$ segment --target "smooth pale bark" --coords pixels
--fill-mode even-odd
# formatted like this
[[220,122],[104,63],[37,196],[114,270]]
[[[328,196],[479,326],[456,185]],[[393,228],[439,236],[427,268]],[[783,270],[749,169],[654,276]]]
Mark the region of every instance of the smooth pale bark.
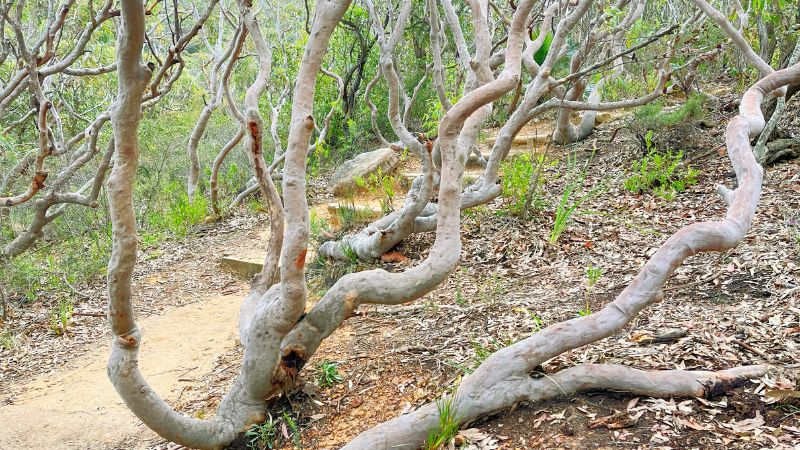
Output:
[[[800,79],[800,64],[767,76],[746,92],[741,103],[739,115],[729,122],[726,133],[726,147],[737,178],[738,186],[735,190],[721,189],[729,209],[723,221],[696,223],[683,228],[667,240],[645,265],[630,285],[611,303],[599,312],[551,326],[526,339],[493,354],[472,374],[465,378],[455,394],[455,407],[460,421],[505,407],[520,399],[520,395],[536,393],[528,376],[541,363],[566,351],[580,347],[609,336],[625,327],[642,309],[663,297],[663,285],[676,268],[688,257],[704,251],[723,251],[734,247],[743,239],[751,224],[760,195],[763,170],[754,159],[749,140],[758,135],[765,125],[760,105],[766,94]],[[709,394],[708,382],[721,383],[762,376],[767,368],[763,366],[752,366],[714,373],[703,373],[698,380],[687,372],[673,371],[643,376],[639,373],[616,366],[596,365],[568,369],[552,376],[562,387],[585,386],[597,382],[597,386],[653,395],[669,395],[670,388],[680,395]],[[395,444],[419,443],[427,430],[435,428],[437,417],[435,404],[429,404],[414,413],[395,419],[364,433],[346,448],[364,448],[384,442]],[[662,390],[654,392],[650,380],[658,380]],[[521,385],[525,390],[513,389]],[[561,378],[566,372],[570,376]]]
[[430,149],[419,142],[406,127],[404,121],[401,117],[399,101],[401,84],[393,58],[395,49],[410,17],[411,2],[404,2],[393,30],[388,39],[384,35],[383,27],[371,1],[365,0],[370,13],[381,51],[380,68],[386,79],[389,92],[389,102],[388,117],[393,130],[406,147],[410,149],[420,161],[423,173],[422,180],[412,186],[400,211],[392,216],[389,223],[372,224],[357,234],[346,236],[339,241],[330,241],[323,244],[319,249],[320,254],[339,259],[346,259],[345,248],[351,249],[359,258],[367,260],[376,258],[385,253],[410,234],[415,219],[429,201],[432,190],[433,176]]
[[388,147],[390,144],[388,140],[384,137],[377,124],[378,108],[371,100],[370,95],[374,87],[380,79],[382,74],[380,67],[378,67],[374,76],[368,83],[365,88],[364,97],[365,103],[370,110],[370,118],[373,131],[379,141],[384,147]]
[[314,353],[322,341],[327,337],[363,303],[385,304],[399,304],[420,298],[437,287],[457,265],[461,251],[460,228],[461,182],[467,155],[466,151],[458,152],[459,136],[470,140],[470,134],[475,133],[491,111],[491,103],[514,88],[521,74],[521,50],[525,23],[534,3],[532,0],[522,0],[518,6],[510,28],[506,64],[498,78],[467,93],[446,113],[440,124],[439,133],[442,144],[442,158],[441,181],[439,185],[439,219],[436,225],[436,238],[427,258],[416,266],[401,273],[389,273],[381,269],[365,271],[346,275],[338,280],[290,332],[283,341],[284,354],[302,355],[305,359]]
[[[222,101],[224,93],[224,88],[219,77],[219,73],[223,65],[231,56],[237,47],[240,30],[237,30],[229,45],[224,52],[214,52],[214,63],[210,73],[210,77],[208,85],[211,94],[211,99],[204,107],[190,135],[188,143],[187,152],[190,162],[189,166],[187,184],[187,193],[190,202],[194,200],[199,181],[200,171],[200,163],[197,148],[205,132],[208,123],[211,117]],[[222,22],[220,19],[220,40],[222,32]],[[227,64],[232,65],[234,60]],[[222,16],[222,10],[219,15]]]
[[[280,341],[296,321],[303,309],[305,298],[295,301],[293,286],[285,280],[294,281],[295,273],[285,273],[290,263],[302,278],[303,266],[294,261],[282,264],[283,296],[275,302],[260,302],[253,320],[240,375],[222,401],[216,414],[211,420],[200,420],[182,416],[165,403],[147,384],[138,369],[138,351],[141,335],[134,321],[131,302],[133,269],[136,263],[137,234],[133,206],[133,188],[138,156],[138,127],[141,111],[141,97],[151,75],[141,58],[144,35],[144,7],[142,1],[122,2],[122,21],[118,35],[118,68],[120,80],[118,95],[112,114],[112,124],[117,145],[113,169],[108,191],[112,225],[112,253],[108,273],[109,318],[114,336],[108,368],[109,377],[128,407],[148,426],[166,439],[194,448],[220,448],[227,444],[249,425],[264,419],[267,399],[281,392],[282,385],[292,380],[297,368],[283,364],[278,353]],[[299,159],[302,167],[291,167],[286,178],[290,179],[284,190],[292,201],[297,201],[297,169],[303,176],[305,155],[310,130],[306,132],[315,78],[333,30],[348,6],[347,2],[329,3],[322,0],[317,5],[314,24],[300,68],[299,89],[310,89],[310,93],[298,93],[293,116],[293,122],[302,128],[290,134],[289,160]],[[284,255],[297,256],[299,244],[304,246],[302,230],[298,233],[289,232],[284,244]],[[286,224],[298,225],[292,218],[304,219],[293,210]]]
[[[322,121],[323,126],[320,128],[317,122],[312,115],[311,120],[313,129],[317,131],[317,137],[308,147],[307,151],[309,156],[318,148],[325,144],[332,117],[337,110],[337,105],[333,104]],[[260,189],[254,176],[247,184],[247,188],[238,194],[231,203],[228,209],[231,210],[241,204],[246,198]],[[334,79],[338,85],[339,93],[339,97],[344,97],[345,84],[343,78],[321,66],[320,72]],[[272,163],[267,170],[270,175],[280,164],[284,162],[286,155],[285,153],[276,153]],[[277,113],[274,112],[272,126],[273,132],[273,139],[276,145],[276,152],[280,145],[280,141],[277,135]],[[280,178],[282,174],[277,174],[275,178]]]
[[273,181],[263,155],[264,124],[258,108],[260,97],[266,86],[271,73],[271,64],[272,54],[263,37],[249,6],[242,6],[243,21],[249,32],[259,59],[259,70],[255,80],[245,94],[245,140],[244,145],[248,152],[248,158],[255,174],[256,181],[270,211],[270,232],[267,251],[262,269],[251,282],[251,292],[242,303],[239,320],[241,344],[246,347],[250,338],[250,330],[256,307],[260,299],[272,285],[278,270],[278,265],[284,232],[284,217],[282,200]]
[[[636,2],[630,3],[626,0],[620,0],[616,5],[617,10],[628,6],[628,10],[622,21],[613,30],[607,30],[605,26],[610,17],[608,13],[603,14],[593,21],[592,28],[584,43],[570,62],[571,77],[575,80],[574,84],[562,98],[567,100],[574,101],[582,97],[589,81],[584,77],[577,77],[585,59],[598,43],[604,41],[610,44],[603,46],[598,59],[605,59],[611,51],[612,45],[622,42],[627,31],[641,16],[644,10],[644,2]],[[573,125],[571,120],[574,115],[574,110],[567,108],[559,108],[552,140],[558,144],[568,144],[581,141],[590,135],[595,124],[596,111],[585,111],[578,126]],[[588,100],[591,104],[600,102],[602,98],[602,91],[605,81],[605,77],[599,80],[594,86]],[[620,53],[626,53],[625,45],[621,45]],[[612,60],[621,62],[621,55]],[[615,70],[617,77],[624,72]],[[621,63],[618,68],[623,69]]]
[[[453,401],[459,408],[454,411],[459,422],[477,419],[490,413],[510,408],[522,402],[538,402],[591,390],[609,390],[626,392],[637,395],[661,398],[686,397],[712,397],[746,381],[766,374],[770,367],[757,365],[718,371],[686,371],[682,370],[644,371],[624,366],[607,364],[587,364],[573,367],[539,378],[527,376],[502,381],[496,388],[504,392],[504,396],[497,396],[495,391],[467,398],[457,396]],[[430,403],[414,411],[386,422],[361,434],[345,446],[341,450],[360,450],[389,448],[403,450],[414,450],[424,443],[429,431],[438,429],[438,411],[435,403]]]
[[[554,84],[550,74],[552,67],[558,59],[558,49],[564,47],[566,38],[579,21],[587,12],[592,1],[584,1],[559,22],[551,42],[551,50],[541,67],[533,60],[533,55],[543,44],[546,33],[557,10],[557,4],[551,5],[545,12],[539,36],[533,42],[527,34],[523,36],[526,46],[521,58],[533,78],[527,87],[521,102],[501,129],[496,139],[482,177],[466,189],[462,198],[462,209],[476,206],[488,202],[500,195],[501,187],[498,181],[501,164],[508,154],[514,138],[524,126],[535,116],[532,112],[543,95],[550,91]],[[434,230],[438,219],[437,206],[431,204],[426,215],[417,218],[414,231],[421,232]],[[563,88],[556,86],[556,92],[563,92]]]
[[[98,10],[95,16],[84,27],[75,40],[75,45],[70,53],[56,62],[51,64],[55,51],[46,52],[42,59],[38,61],[39,68],[38,73],[40,77],[45,78],[51,75],[65,71],[69,67],[85,52],[85,48],[95,30],[117,14],[112,10],[113,0],[106,0]],[[14,75],[6,86],[0,92],[0,116],[4,115],[6,109],[27,87],[29,72],[25,69],[21,69]],[[31,48],[31,54],[37,54],[46,41],[52,43],[52,39],[62,27],[68,12],[75,0],[66,0],[61,7],[61,13],[57,22],[49,22],[47,27],[36,43]]]
[[704,0],[690,0],[712,20],[718,25],[739,50],[750,64],[756,67],[759,73],[762,77],[772,73],[775,70],[755,52],[741,33],[728,21],[726,17]]
[[427,80],[431,70],[431,66],[426,66],[425,71],[422,78],[418,82],[412,91],[412,95],[408,97],[406,102],[404,102],[403,123],[405,127],[410,127],[411,115],[415,103],[416,103],[419,93],[421,89]]
[[[110,111],[104,111],[97,115],[86,128],[65,140],[63,136],[63,128],[57,111],[52,106],[39,108],[39,112],[49,112],[53,125],[39,134],[41,144],[47,141],[47,160],[64,164],[55,175],[48,177],[46,187],[43,182],[43,174],[34,175],[41,181],[37,198],[32,203],[33,211],[26,229],[0,250],[0,255],[7,257],[17,256],[28,249],[42,236],[45,227],[64,213],[70,205],[96,207],[99,190],[111,164],[107,154],[99,163],[91,179],[75,191],[71,184],[76,175],[100,153],[99,139],[103,126],[110,121]],[[96,69],[71,67],[85,53],[85,49],[95,31],[111,18],[119,16],[120,12],[112,8],[115,2],[106,0],[74,39],[74,45],[65,56],[55,57],[59,46],[48,48],[48,39],[63,34],[62,24],[73,1],[65,0],[56,15],[55,10],[51,11],[46,31],[28,52],[31,56],[38,55],[39,49],[45,46],[45,54],[36,57],[35,72],[38,76],[30,77],[30,66],[19,72],[8,87],[0,97],[0,111],[10,105],[24,90],[30,90],[39,103],[47,106],[49,101],[42,102],[43,91],[51,92],[60,88],[52,85],[55,75],[83,76],[100,74],[116,70],[116,63]],[[182,65],[178,66],[155,94],[151,93],[142,98],[142,108],[151,107],[162,99],[182,73]],[[23,158],[22,162],[3,180],[1,192],[7,192],[21,172],[39,164],[33,156]],[[204,16],[200,17],[189,35],[185,36],[176,48],[173,60],[180,60],[180,52],[201,27],[213,8],[215,0]],[[72,114],[76,114],[67,103],[60,103]],[[37,155],[41,161],[42,152]]]
[[238,120],[240,125],[236,133],[222,148],[215,159],[212,165],[210,177],[210,193],[212,209],[217,216],[221,215],[219,204],[219,198],[218,175],[222,164],[232,149],[236,147],[245,135],[245,122],[244,117],[238,109],[236,105],[230,90],[230,79],[233,69],[244,44],[247,34],[247,28],[240,26],[235,37],[235,43],[232,54],[220,80],[220,84],[227,103],[228,109],[232,116]]
[[445,43],[446,37],[441,28],[438,7],[436,0],[426,0],[426,5],[430,30],[430,41],[433,64],[433,83],[441,105],[444,111],[450,110],[452,104],[446,94],[445,71],[442,58],[443,46]]
[[[360,258],[366,260],[374,259],[385,253],[412,233],[421,231],[419,223],[421,217],[429,217],[439,207],[428,203],[431,191],[440,174],[434,172],[430,157],[436,158],[441,144],[439,140],[432,148],[426,149],[405,128],[397,110],[400,82],[392,57],[393,51],[405,26],[410,5],[404,7],[388,40],[383,37],[383,29],[371,3],[367,3],[373,18],[373,26],[378,34],[381,50],[381,66],[390,90],[390,103],[389,118],[395,132],[401,139],[421,159],[423,175],[414,181],[402,208],[374,222],[356,234],[346,236],[339,241],[326,242],[319,248],[320,254],[337,259],[347,259],[346,249],[352,251]],[[476,43],[474,56],[467,55],[459,59],[467,72],[466,93],[492,80],[493,76],[488,64],[491,44],[486,17],[482,12],[487,9],[476,0],[470,3],[473,30]],[[457,145],[456,158],[466,161],[470,152],[474,147],[480,125],[488,113],[484,110],[475,119],[462,121],[463,127],[451,141]],[[464,39],[458,20],[451,20],[450,25],[456,40]],[[456,17],[451,3],[445,0],[444,5],[447,17]],[[466,48],[466,43],[461,43],[458,48]],[[435,222],[430,222],[430,229],[435,228]],[[519,51],[511,56],[521,57]],[[512,63],[508,70],[515,70]],[[505,68],[503,74],[507,75]]]
[[[63,214],[68,206],[74,204],[94,208],[98,206],[97,199],[103,186],[103,182],[110,166],[115,144],[113,138],[109,142],[107,150],[96,171],[93,179],[91,179],[75,192],[65,193],[50,191],[34,202],[34,211],[32,220],[24,232],[16,236],[10,243],[3,247],[0,256],[7,258],[17,256],[21,254],[32,246],[42,235],[44,227]],[[59,206],[53,211],[49,210],[56,205]],[[89,189],[89,195],[82,194]]]
[[[44,170],[44,160],[55,151],[55,147],[50,143],[48,121],[48,113],[55,116],[55,109],[53,104],[44,94],[40,80],[37,60],[30,52],[25,41],[21,23],[23,10],[25,2],[20,0],[17,4],[16,22],[12,23],[21,58],[25,65],[29,81],[29,88],[38,105],[37,125],[38,133],[38,153],[34,163],[34,174],[27,190],[20,194],[8,197],[0,197],[0,207],[9,207],[23,204],[32,198],[44,187],[44,183],[49,174]],[[52,36],[48,31],[46,35],[51,46]],[[69,4],[66,4],[63,9],[65,15],[69,8]],[[63,25],[63,18],[59,21]]]
[[[747,91],[742,99],[739,115],[729,122],[726,133],[727,151],[737,177],[738,187],[734,190],[722,189],[728,208],[725,219],[714,222],[700,222],[684,227],[668,239],[649,260],[628,287],[612,302],[596,313],[550,326],[528,338],[494,353],[463,381],[453,395],[453,408],[458,421],[462,422],[509,407],[521,401],[538,401],[587,389],[611,389],[662,397],[715,395],[745,380],[762,376],[770,369],[766,366],[748,366],[716,372],[658,371],[641,371],[616,365],[601,364],[578,366],[535,379],[530,376],[542,363],[562,353],[589,344],[621,330],[644,308],[662,299],[664,283],[687,257],[706,251],[725,251],[739,244],[750,227],[760,195],[763,170],[754,159],[749,140],[760,134],[765,124],[760,106],[766,94],[800,79],[800,64],[767,76]],[[388,421],[361,434],[344,449],[417,448],[423,443],[429,431],[437,428],[439,419],[436,403],[430,403],[413,412]]]
[[[762,165],[770,163],[774,161],[776,156],[775,154],[770,154],[767,144],[775,128],[782,117],[786,107],[786,97],[782,96],[777,99],[777,104],[764,129],[760,135],[754,148],[754,152],[756,156],[756,160]],[[800,40],[798,40],[788,62],[789,67],[796,64],[800,58]]]
[[[281,139],[278,133],[279,115],[289,96],[291,88],[291,83],[287,80],[280,94],[277,102],[273,105],[271,97],[268,97],[268,103],[271,111],[270,128],[270,132],[273,142],[274,151],[273,154],[273,162],[277,161],[283,153]],[[287,60],[284,64],[288,64]]]
[[[159,97],[165,91],[171,90],[171,85],[174,81],[174,77],[167,78],[167,74],[171,68],[178,64],[182,71],[183,63],[181,55],[191,41],[199,32],[210,17],[219,0],[209,0],[207,8],[189,31],[182,35],[173,45],[169,47],[164,62],[158,70],[152,77],[148,88],[150,93],[144,99]],[[162,82],[166,77],[167,81],[162,86]]]

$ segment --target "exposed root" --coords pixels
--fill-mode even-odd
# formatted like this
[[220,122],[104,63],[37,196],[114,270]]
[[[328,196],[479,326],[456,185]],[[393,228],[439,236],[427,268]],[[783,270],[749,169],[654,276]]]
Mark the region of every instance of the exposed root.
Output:
[[[540,378],[518,377],[498,381],[489,389],[478,391],[459,392],[454,400],[457,420],[462,423],[509,408],[521,402],[538,402],[587,391],[610,390],[659,398],[682,397],[714,397],[727,392],[767,373],[771,367],[763,365],[748,366],[720,371],[686,371],[680,370],[646,371],[620,365],[602,364],[588,364],[573,367]],[[345,450],[387,448],[414,449],[420,446],[429,430],[435,430],[438,425],[438,414],[435,403],[430,403],[411,413],[400,416],[364,432],[342,449]]]

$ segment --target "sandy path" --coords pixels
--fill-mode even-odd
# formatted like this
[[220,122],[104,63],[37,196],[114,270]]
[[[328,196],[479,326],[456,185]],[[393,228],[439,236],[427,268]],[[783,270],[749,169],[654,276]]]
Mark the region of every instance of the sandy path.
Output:
[[[125,406],[106,376],[106,365],[111,343],[102,339],[96,343],[95,350],[77,356],[66,366],[26,383],[13,404],[0,406],[0,449],[65,449],[144,448],[147,442],[157,440],[156,435],[141,423]],[[216,357],[236,344],[238,310],[241,300],[241,296],[216,296],[142,320],[139,324],[143,334],[140,364],[142,372],[153,388],[170,402],[178,398],[185,384],[177,379],[203,375],[211,371]]]

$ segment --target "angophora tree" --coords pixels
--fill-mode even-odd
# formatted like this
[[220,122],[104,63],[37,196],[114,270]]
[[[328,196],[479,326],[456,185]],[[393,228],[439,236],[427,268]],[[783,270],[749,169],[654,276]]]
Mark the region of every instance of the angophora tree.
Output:
[[[465,188],[461,200],[461,209],[487,203],[500,195],[500,166],[508,155],[514,139],[528,122],[549,111],[557,111],[556,125],[551,136],[554,143],[570,143],[586,139],[593,130],[597,112],[640,106],[656,99],[665,93],[673,75],[683,73],[689,79],[700,64],[715,57],[721,51],[714,46],[704,51],[687,50],[687,45],[701,23],[702,14],[693,12],[680,22],[681,14],[670,19],[675,23],[642,38],[629,48],[622,44],[631,25],[642,17],[645,2],[620,0],[611,8],[602,9],[593,2],[579,2],[571,7],[558,2],[544,2],[540,11],[525,19],[526,32],[522,36],[521,64],[525,69],[515,87],[514,98],[508,108],[508,119],[502,124],[481,177]],[[414,181],[405,202],[399,210],[377,220],[357,233],[322,244],[320,254],[337,259],[346,259],[350,252],[365,260],[376,259],[411,234],[436,230],[440,205],[432,201],[429,192],[434,191],[441,177],[440,151],[442,137],[441,133],[432,143],[431,163],[425,155],[419,157],[423,174]],[[461,23],[452,3],[446,0],[440,3],[454,42],[457,66],[464,77],[463,95],[494,79],[495,73],[511,64],[507,47],[499,45],[510,39],[512,22],[504,17],[494,24],[504,32],[493,34],[503,36],[493,44],[489,9],[481,10],[479,5],[472,5],[472,33],[475,44],[474,54],[470,52]],[[381,39],[384,31],[375,10],[366,2],[374,20],[374,28],[380,43],[381,71],[389,87],[388,117],[394,132],[415,155],[421,155],[421,146],[406,128],[406,122],[399,119],[399,97],[405,91],[399,69],[394,64],[397,41]],[[639,97],[600,102],[607,79],[620,80],[626,69],[624,58],[646,50],[654,56],[645,64],[656,70],[652,81],[643,83],[644,90]],[[439,26],[439,5],[431,1],[428,5],[434,73],[433,82],[443,109],[452,109],[441,71],[443,26]],[[474,134],[461,134],[458,147],[465,157],[475,150],[477,134],[483,120],[476,116],[471,118]],[[393,24],[392,36],[401,36],[407,25],[407,11],[403,8]],[[570,56],[569,69],[560,79],[555,77],[559,64]],[[584,110],[579,125],[573,125],[574,114]],[[586,101],[581,101],[591,80],[595,80]],[[663,45],[655,50],[649,47],[663,41]],[[570,41],[582,43],[576,47],[570,45]]]
[[[120,14],[112,0],[86,6],[72,0],[47,0],[47,11],[41,11],[24,0],[13,2],[0,0],[0,29],[4,32],[7,27],[13,30],[14,40],[3,39],[0,55],[0,72],[8,76],[0,90],[0,116],[4,122],[3,136],[16,131],[22,150],[16,159],[12,151],[2,166],[6,171],[0,182],[0,224],[2,239],[0,261],[15,257],[31,248],[43,234],[46,227],[64,214],[70,206],[97,207],[100,193],[112,162],[114,143],[106,128],[111,118],[109,107],[111,96],[86,103],[76,91],[81,92],[77,86],[97,86],[104,90],[115,84],[117,63],[103,53],[103,40],[113,33],[111,25]],[[202,11],[194,10],[196,18],[191,27],[172,26],[169,38],[151,41],[148,50],[158,63],[150,62],[148,67],[155,73],[148,80],[147,90],[139,99],[142,108],[153,108],[170,92],[186,67],[183,54],[216,8],[219,0],[209,0]],[[2,220],[9,217],[11,207],[23,210],[20,221],[25,227],[18,231]],[[44,22],[44,29],[39,36],[31,37],[26,25],[40,20]],[[164,21],[172,21],[167,17],[178,14],[178,2],[164,7]],[[3,65],[9,55],[18,55],[19,65],[8,72],[9,64]],[[29,144],[28,126],[31,121],[36,130],[36,139]],[[144,14],[153,15],[154,2]],[[160,29],[163,25],[159,19],[152,29]]]
[[[249,425],[264,419],[269,400],[287,391],[310,356],[362,303],[398,305],[421,297],[439,285],[456,266],[460,257],[460,213],[463,203],[461,180],[468,155],[480,127],[497,99],[517,87],[526,58],[527,28],[535,0],[521,0],[509,20],[503,67],[496,75],[490,71],[486,0],[467,1],[475,39],[473,53],[467,53],[463,36],[456,38],[467,75],[465,94],[445,112],[438,126],[438,201],[435,225],[435,240],[427,257],[414,267],[398,274],[374,269],[342,276],[308,312],[305,267],[309,230],[309,211],[306,194],[306,169],[309,142],[314,126],[312,111],[316,82],[333,31],[351,2],[319,0],[294,87],[291,118],[282,183],[282,199],[274,197],[259,147],[264,130],[252,96],[246,100],[245,137],[260,188],[270,201],[273,221],[282,221],[284,228],[274,226],[268,261],[245,300],[240,321],[244,354],[241,372],[211,420],[200,420],[183,416],[172,409],[148,385],[138,368],[138,350],[142,337],[136,325],[132,303],[132,277],[137,255],[137,231],[132,200],[139,152],[138,133],[142,102],[152,71],[142,61],[145,10],[142,0],[122,1],[117,45],[118,94],[111,115],[114,137],[114,157],[108,192],[113,228],[113,247],[108,274],[108,314],[114,336],[107,373],[129,408],[147,425],[165,438],[195,448],[221,448]],[[765,126],[759,105],[766,94],[800,79],[800,65],[767,75],[744,94],[739,115],[729,123],[726,136],[727,151],[738,179],[737,189],[719,188],[729,210],[721,221],[695,223],[678,231],[652,256],[629,286],[612,302],[598,312],[551,326],[492,355],[459,385],[452,398],[457,421],[464,421],[526,401],[536,401],[585,389],[613,389],[654,396],[710,395],[738,380],[765,374],[767,366],[751,366],[714,372],[672,371],[642,371],[618,365],[580,365],[538,378],[528,376],[541,363],[564,352],[596,341],[622,329],[644,308],[662,299],[664,282],[685,259],[700,252],[727,250],[737,245],[750,227],[760,194],[763,171],[753,157],[749,141]],[[437,405],[429,404],[361,434],[345,448],[417,448],[438,422]],[[381,69],[393,91],[395,68],[390,55],[401,32],[384,35],[380,21],[374,21],[381,50]],[[557,28],[553,41],[562,42],[565,34],[588,11],[592,0],[582,0],[571,6]],[[243,26],[251,35],[260,58],[264,51],[248,1],[239,3]],[[389,106],[394,130],[410,144],[396,101]],[[395,19],[399,30],[409,11],[406,1]],[[546,79],[549,60],[558,57],[559,49],[543,63],[538,80]],[[435,180],[429,171],[417,192],[425,192]],[[435,149],[412,146],[425,161]],[[262,72],[248,93],[257,96],[263,82]],[[280,282],[272,284],[275,268],[279,259]],[[449,0],[443,0],[446,16],[453,14]],[[366,6],[374,13],[376,8],[369,0]]]

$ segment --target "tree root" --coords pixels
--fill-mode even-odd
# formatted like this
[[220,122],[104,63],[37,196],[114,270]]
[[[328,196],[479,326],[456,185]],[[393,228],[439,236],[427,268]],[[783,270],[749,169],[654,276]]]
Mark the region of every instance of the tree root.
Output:
[[[488,389],[475,392],[459,393],[453,401],[457,420],[462,423],[508,408],[521,402],[538,402],[591,390],[609,390],[627,392],[631,394],[661,398],[680,397],[699,397],[714,398],[742,385],[751,379],[761,377],[769,371],[770,367],[765,365],[748,366],[718,371],[653,370],[647,371],[620,365],[604,364],[588,364],[577,366],[537,378],[526,376],[500,380]],[[429,431],[436,431],[438,424],[437,406],[435,402],[424,405],[415,411],[388,421],[361,434],[342,449],[346,450],[391,448],[396,449],[416,449],[425,439]]]

